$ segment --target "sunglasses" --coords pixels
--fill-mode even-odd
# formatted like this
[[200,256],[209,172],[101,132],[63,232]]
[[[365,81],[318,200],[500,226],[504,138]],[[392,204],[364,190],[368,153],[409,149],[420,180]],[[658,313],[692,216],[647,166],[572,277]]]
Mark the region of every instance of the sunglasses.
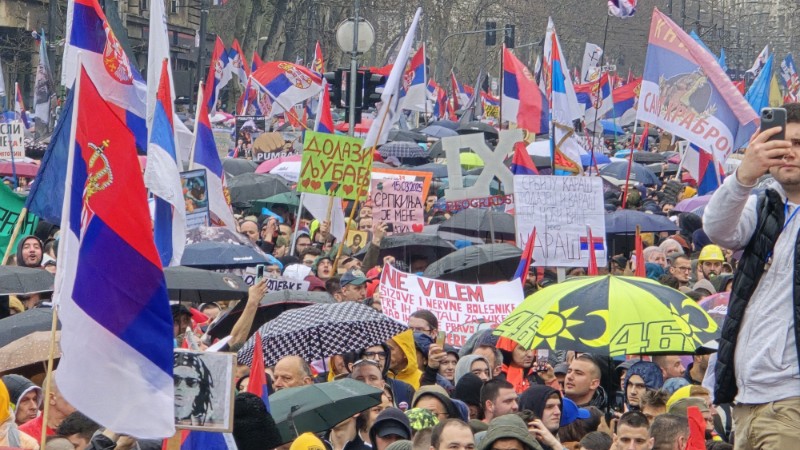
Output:
[[181,377],[177,375],[173,375],[174,387],[178,387],[182,381],[189,388],[193,388],[199,386],[200,382],[200,379],[193,377]]

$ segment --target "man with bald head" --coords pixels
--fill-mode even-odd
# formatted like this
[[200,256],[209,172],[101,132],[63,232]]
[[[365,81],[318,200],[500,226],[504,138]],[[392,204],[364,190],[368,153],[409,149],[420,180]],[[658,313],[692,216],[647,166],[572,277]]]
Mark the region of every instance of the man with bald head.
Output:
[[273,384],[276,391],[287,388],[313,384],[312,372],[308,363],[298,356],[285,356],[278,361],[273,370],[274,382]]
[[[63,420],[77,410],[61,395],[57,386],[55,376],[52,381],[49,398],[45,399],[50,405],[48,413],[47,432],[48,436],[56,434],[56,430]],[[25,423],[19,427],[19,429],[34,438],[41,445],[40,439],[41,439],[43,423],[43,415],[39,415],[38,417]],[[48,382],[45,378],[44,385]],[[57,373],[53,370],[52,375]]]
[[240,225],[240,232],[248,238],[251,242],[255,244],[259,239],[259,228],[257,223],[250,220],[244,220]]

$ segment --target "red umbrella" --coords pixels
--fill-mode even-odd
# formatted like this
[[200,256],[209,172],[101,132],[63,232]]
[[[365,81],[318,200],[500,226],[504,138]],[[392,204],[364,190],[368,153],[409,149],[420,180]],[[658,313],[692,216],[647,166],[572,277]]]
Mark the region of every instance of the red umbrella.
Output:
[[[22,162],[15,162],[14,167],[16,171],[16,176],[29,177],[35,177],[37,173],[39,168],[38,164]],[[9,176],[13,174],[11,161],[0,161],[0,175]]]
[[268,173],[276,167],[281,164],[285,162],[295,162],[302,161],[302,155],[292,155],[272,159],[262,162],[257,168],[255,173],[264,174]]

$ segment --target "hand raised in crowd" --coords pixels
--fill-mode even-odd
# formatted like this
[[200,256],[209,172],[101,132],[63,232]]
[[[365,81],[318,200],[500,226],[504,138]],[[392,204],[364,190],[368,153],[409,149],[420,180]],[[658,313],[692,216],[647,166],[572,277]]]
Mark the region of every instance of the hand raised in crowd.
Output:
[[321,222],[319,228],[315,237],[319,237],[318,241],[322,242],[326,241],[330,234],[331,226],[331,222],[327,220]]
[[446,353],[440,345],[434,343],[430,345],[428,355],[428,367],[438,370],[442,361],[444,360],[447,355]]
[[555,375],[553,366],[548,363],[544,366],[546,370],[542,371],[537,371],[537,373],[544,383],[547,384],[551,383],[556,377]]
[[261,235],[261,239],[265,242],[269,243],[273,242],[274,236],[277,229],[277,219],[273,218],[268,219],[266,227],[262,230]]
[[255,302],[257,304],[263,297],[266,293],[268,289],[267,290],[266,278],[261,278],[258,282],[248,288],[248,304]]
[[528,423],[529,434],[539,442],[553,449],[561,448],[561,444],[557,438],[549,431],[540,419],[536,419]]
[[744,158],[736,171],[736,177],[740,183],[747,186],[751,186],[755,185],[760,177],[768,172],[771,167],[778,166],[785,164],[784,157],[791,151],[792,143],[786,140],[776,140],[768,141],[769,138],[779,133],[781,129],[780,127],[775,127],[763,131],[757,132],[752,139],[745,152]]
[[383,239],[386,235],[387,231],[387,224],[379,221],[374,221],[372,229],[372,244],[379,247]]

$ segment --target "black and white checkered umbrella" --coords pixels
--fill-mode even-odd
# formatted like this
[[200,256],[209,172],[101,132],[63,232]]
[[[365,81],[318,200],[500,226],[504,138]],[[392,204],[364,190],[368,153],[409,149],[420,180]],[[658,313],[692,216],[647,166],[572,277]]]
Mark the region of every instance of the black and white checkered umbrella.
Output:
[[407,329],[405,325],[392,319],[368,306],[353,302],[320,304],[283,312],[278,317],[262,326],[254,335],[250,337],[238,354],[239,364],[250,365],[253,357],[255,339],[262,338],[265,366],[272,366],[284,356],[296,355],[307,361],[312,361],[333,355],[356,350],[382,343]]
[[415,143],[400,141],[393,141],[379,147],[378,151],[383,158],[387,158],[393,156],[399,158],[424,158],[428,157],[429,152]]

